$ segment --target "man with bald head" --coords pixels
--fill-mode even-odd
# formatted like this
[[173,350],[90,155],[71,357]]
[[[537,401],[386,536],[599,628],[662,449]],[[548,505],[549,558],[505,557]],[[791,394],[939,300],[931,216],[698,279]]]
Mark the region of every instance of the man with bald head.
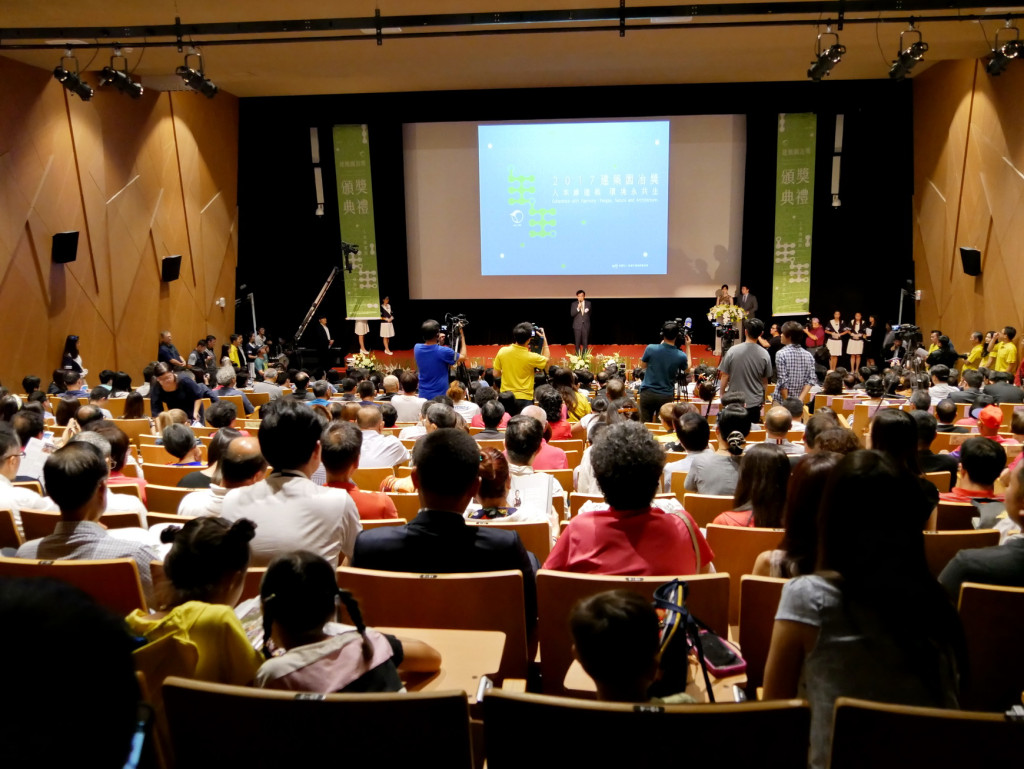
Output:
[[792,428],[792,415],[786,407],[780,405],[771,407],[765,414],[764,425],[766,432],[766,438],[764,442],[777,445],[788,455],[801,455],[805,453],[804,447],[788,440],[787,434]]
[[359,467],[391,467],[409,460],[409,452],[396,436],[383,434],[383,417],[378,406],[361,406],[357,414],[356,423],[362,433],[363,441],[359,459]]
[[539,470],[545,470],[568,469],[568,460],[564,450],[550,445],[546,439],[551,435],[548,429],[547,418],[544,409],[537,405],[525,406],[520,415],[531,417],[540,422],[543,435],[539,451],[532,464],[533,468]]
[[245,487],[262,480],[266,473],[267,463],[262,454],[257,438],[248,436],[236,438],[229,443],[217,465],[213,480],[209,488],[194,492],[183,497],[178,508],[178,515],[195,517],[206,515],[220,517],[224,496],[232,489]]

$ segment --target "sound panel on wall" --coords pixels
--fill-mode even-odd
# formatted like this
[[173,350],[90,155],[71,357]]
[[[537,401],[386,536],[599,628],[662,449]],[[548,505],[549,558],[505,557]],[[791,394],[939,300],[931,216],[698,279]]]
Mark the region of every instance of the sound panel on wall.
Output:
[[179,278],[181,263],[181,255],[172,255],[161,258],[161,281],[168,282],[176,280]]
[[962,265],[964,273],[969,276],[977,276],[981,274],[981,255],[980,250],[968,247],[960,247],[960,253],[962,261]]
[[79,231],[67,231],[54,234],[52,239],[51,256],[54,263],[62,264],[76,261],[79,236]]

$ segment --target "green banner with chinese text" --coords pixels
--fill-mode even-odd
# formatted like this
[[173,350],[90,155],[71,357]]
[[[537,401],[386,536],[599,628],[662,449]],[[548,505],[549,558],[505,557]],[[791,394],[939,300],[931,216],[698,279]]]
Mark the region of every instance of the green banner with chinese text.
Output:
[[333,127],[333,139],[341,233],[343,242],[357,246],[359,251],[355,254],[343,254],[347,320],[379,320],[381,315],[378,287],[378,274],[373,200],[367,124],[359,125],[337,125]]
[[811,276],[811,259],[816,130],[816,115],[812,113],[778,114],[778,125],[773,288],[772,311],[774,315],[809,314],[809,292]]

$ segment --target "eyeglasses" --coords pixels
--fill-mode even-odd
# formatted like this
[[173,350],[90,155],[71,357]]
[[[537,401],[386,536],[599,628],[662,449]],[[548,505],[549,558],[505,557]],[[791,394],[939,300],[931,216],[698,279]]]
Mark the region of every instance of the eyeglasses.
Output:
[[26,456],[26,452],[23,449],[21,452],[9,454],[4,456],[0,461],[6,461],[9,459],[14,457],[23,458]]

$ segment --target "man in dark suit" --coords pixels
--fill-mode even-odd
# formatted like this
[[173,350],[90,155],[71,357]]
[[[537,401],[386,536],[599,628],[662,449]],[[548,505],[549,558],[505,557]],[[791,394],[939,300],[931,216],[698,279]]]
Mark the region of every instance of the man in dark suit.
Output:
[[586,299],[585,291],[579,289],[576,293],[577,300],[571,304],[571,314],[573,325],[575,346],[577,355],[587,351],[590,325],[591,302]]
[[1024,390],[1012,383],[1012,374],[1005,372],[989,371],[984,389],[985,393],[992,396],[997,403],[1024,403]]
[[466,524],[463,513],[480,486],[480,450],[476,441],[465,432],[452,428],[441,428],[429,433],[415,445],[412,479],[420,498],[421,508],[417,516],[406,526],[381,528],[363,531],[357,539],[352,560],[353,567],[391,571],[426,573],[461,573],[516,569],[522,571],[527,624],[533,626],[536,618],[536,557],[526,551],[517,533]]
[[947,398],[955,403],[974,403],[979,394],[981,394],[981,386],[983,382],[983,376],[979,371],[973,370],[965,370],[962,375],[962,389],[957,392],[951,392]]
[[918,440],[918,459],[922,473],[943,472],[949,472],[951,487],[956,483],[959,466],[958,460],[950,454],[934,454],[930,448],[937,434],[937,419],[925,410],[915,409],[909,413],[916,423]]
[[747,312],[747,317],[751,319],[756,318],[756,314],[758,309],[758,305],[756,297],[750,293],[749,287],[745,285],[741,287],[741,292],[736,303]]

